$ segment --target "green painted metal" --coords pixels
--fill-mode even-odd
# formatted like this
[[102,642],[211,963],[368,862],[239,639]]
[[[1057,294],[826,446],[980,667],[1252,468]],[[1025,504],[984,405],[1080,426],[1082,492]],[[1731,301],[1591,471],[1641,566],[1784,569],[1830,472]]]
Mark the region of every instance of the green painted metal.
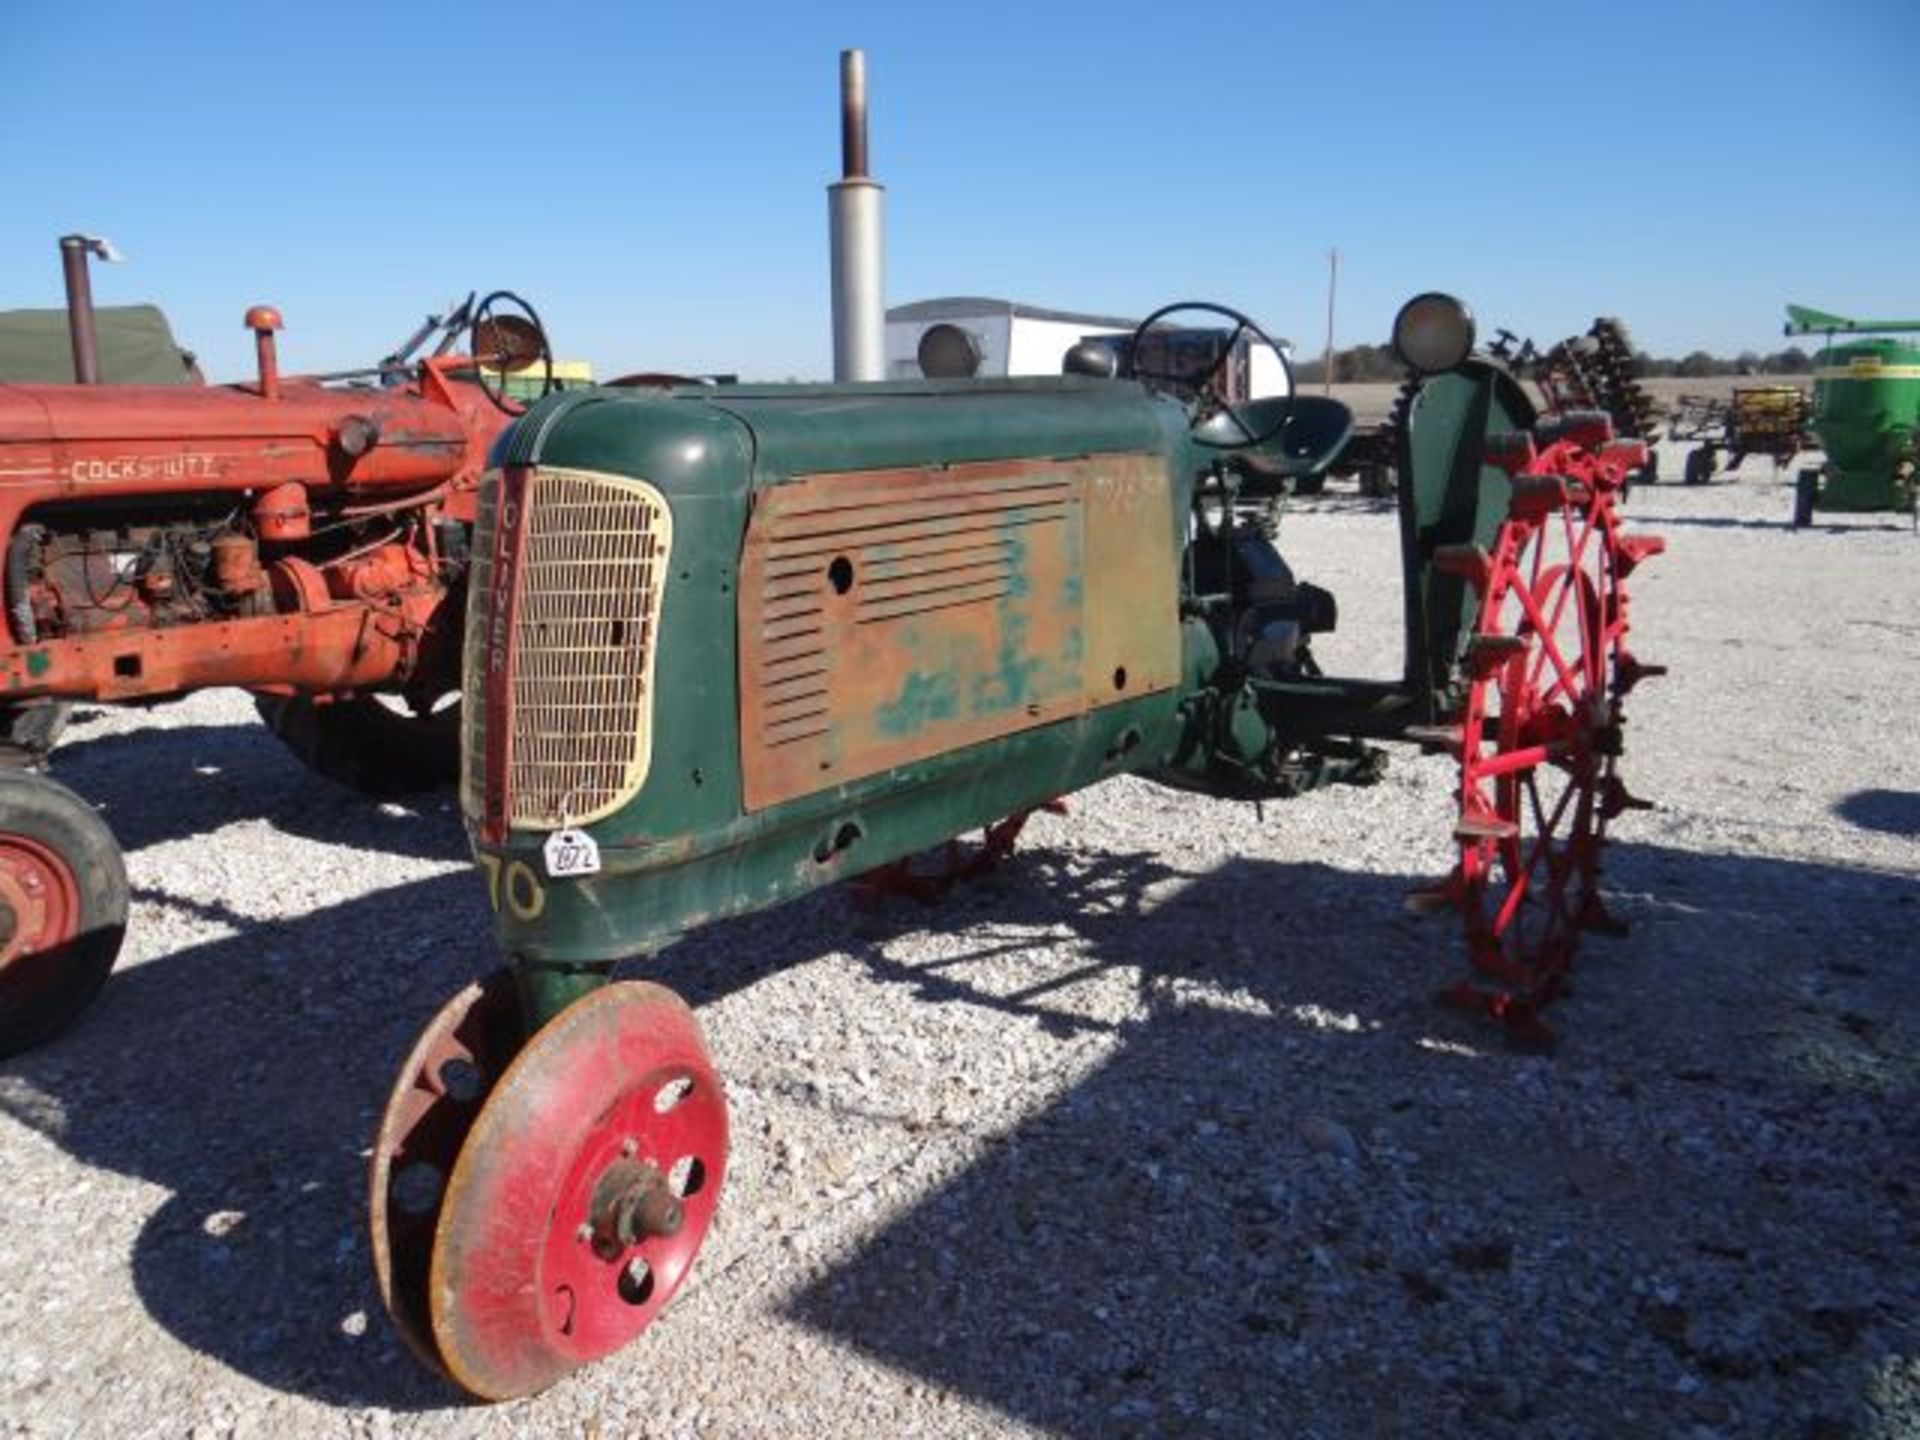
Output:
[[1786,336],[1816,334],[1861,333],[1907,333],[1920,332],[1920,320],[1903,320],[1855,319],[1796,305],[1789,304],[1786,308],[1789,319],[1783,331]]
[[1817,503],[1821,508],[1846,511],[1875,511],[1909,507],[1915,433],[1920,427],[1920,345],[1889,339],[1868,339],[1823,349],[1817,357],[1812,427],[1828,457]]
[[1478,606],[1477,594],[1459,577],[1433,571],[1430,563],[1437,548],[1460,545],[1488,546],[1506,513],[1510,487],[1506,472],[1484,458],[1484,437],[1528,431],[1538,415],[1522,387],[1502,366],[1471,359],[1457,371],[1432,377],[1416,395],[1401,443],[1403,572],[1407,577],[1405,683],[1409,692],[1437,696],[1447,691]]
[[1920,320],[1858,320],[1789,304],[1785,334],[1826,334],[1830,343],[1815,356],[1814,406],[1810,424],[1827,457],[1816,482],[1815,502],[1819,508],[1844,511],[1911,510],[1915,502],[1916,433],[1920,431],[1920,345],[1891,339],[1870,338],[1835,344],[1832,337],[1841,334],[1895,334],[1920,332]]
[[[788,900],[1123,771],[1220,794],[1281,798],[1330,780],[1371,778],[1380,757],[1351,737],[1395,735],[1434,716],[1448,688],[1474,597],[1428,564],[1437,546],[1487,540],[1507,508],[1505,475],[1484,462],[1484,436],[1526,427],[1533,411],[1505,371],[1477,363],[1431,382],[1413,411],[1401,496],[1409,632],[1403,676],[1356,681],[1261,678],[1232,656],[1232,627],[1191,586],[1193,487],[1234,483],[1221,456],[1190,441],[1184,409],[1126,382],[1075,379],[815,387],[691,388],[666,393],[570,392],[537,405],[495,448],[498,464],[568,467],[646,479],[673,510],[674,543],[655,645],[653,760],[633,801],[590,827],[604,868],[588,878],[545,880],[539,833],[511,832],[500,846],[476,846],[496,881],[497,942],[518,973],[529,1024],[538,1025],[603,979],[611,962],[652,952],[698,925]],[[1141,452],[1164,457],[1172,496],[1159,544],[1136,563],[1181,575],[1181,613],[1164,617],[1179,632],[1182,683],[751,812],[743,802],[737,626],[740,557],[755,496],[800,476],[991,460],[1054,460]]]

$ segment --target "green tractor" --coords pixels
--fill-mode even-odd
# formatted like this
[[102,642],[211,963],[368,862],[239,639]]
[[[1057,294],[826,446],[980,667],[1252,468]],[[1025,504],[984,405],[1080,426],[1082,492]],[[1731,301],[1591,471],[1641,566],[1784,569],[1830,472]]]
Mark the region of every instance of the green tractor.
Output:
[[[1823,467],[1802,469],[1797,476],[1793,524],[1798,528],[1811,524],[1815,510],[1908,512],[1920,525],[1920,479],[1920,345],[1879,336],[1920,332],[1920,320],[1855,320],[1789,304],[1785,335],[1823,334],[1828,342],[1815,358],[1815,388],[1812,427],[1827,456]],[[1871,337],[1837,343],[1839,334]]]
[[[1338,402],[1289,394],[1228,407],[1217,399],[1218,374],[1116,373],[1113,350],[1075,349],[1061,378],[572,390],[540,402],[499,441],[481,501],[466,636],[462,805],[495,914],[504,968],[454,998],[424,1032],[399,1077],[372,1152],[372,1246],[382,1297],[412,1349],[474,1395],[499,1400],[536,1391],[636,1337],[683,1283],[715,1213],[729,1157],[726,1099],[692,1012],[663,986],[611,977],[697,927],[891,866],[985,826],[995,854],[1028,811],[1123,772],[1218,796],[1266,800],[1378,776],[1386,741],[1449,753],[1458,767],[1457,864],[1417,902],[1456,919],[1468,964],[1449,997],[1536,1043],[1584,931],[1616,929],[1598,890],[1608,825],[1634,802],[1618,776],[1624,696],[1648,673],[1628,650],[1627,578],[1662,542],[1624,529],[1617,502],[1646,451],[1594,413],[1541,419],[1507,368],[1475,351],[1472,315],[1454,298],[1429,292],[1403,307],[1393,341],[1422,381],[1397,439],[1406,636],[1395,674],[1355,680],[1322,673],[1313,642],[1336,625],[1335,597],[1294,574],[1273,544],[1273,505],[1334,461],[1352,423]],[[1271,344],[1244,314],[1202,305],[1241,336]]]

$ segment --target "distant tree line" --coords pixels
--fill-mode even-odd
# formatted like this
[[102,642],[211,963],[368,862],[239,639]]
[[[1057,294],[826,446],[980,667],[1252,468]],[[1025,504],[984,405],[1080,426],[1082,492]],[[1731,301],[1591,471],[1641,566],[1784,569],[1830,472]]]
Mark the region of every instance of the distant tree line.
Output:
[[[1812,373],[1812,356],[1795,346],[1766,355],[1748,350],[1728,359],[1697,350],[1677,359],[1652,356],[1643,351],[1635,351],[1636,376],[1695,378],[1714,376],[1765,375],[1803,375]],[[1334,351],[1334,378],[1336,382],[1400,381],[1405,370],[1388,346],[1360,345]],[[1294,371],[1300,382],[1319,382],[1323,377],[1322,357],[1295,360]]]
[[1764,355],[1750,350],[1741,352],[1731,359],[1696,350],[1679,359],[1655,358],[1640,350],[1634,353],[1635,374],[1642,377],[1668,377],[1695,378],[1707,376],[1775,375],[1786,376],[1812,374],[1812,357],[1798,346]]

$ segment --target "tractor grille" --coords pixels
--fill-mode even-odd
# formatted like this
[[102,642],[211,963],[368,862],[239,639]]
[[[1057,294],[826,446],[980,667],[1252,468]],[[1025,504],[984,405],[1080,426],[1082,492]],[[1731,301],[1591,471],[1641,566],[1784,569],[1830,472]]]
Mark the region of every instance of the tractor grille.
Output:
[[[656,489],[640,481],[563,469],[539,469],[526,476],[517,538],[499,535],[501,496],[512,484],[491,476],[480,493],[466,630],[462,798],[467,814],[517,829],[547,829],[599,820],[631,799],[645,779],[651,752],[651,686],[656,636],[671,539],[670,511]],[[506,780],[501,816],[488,815],[488,767],[503,766]]]

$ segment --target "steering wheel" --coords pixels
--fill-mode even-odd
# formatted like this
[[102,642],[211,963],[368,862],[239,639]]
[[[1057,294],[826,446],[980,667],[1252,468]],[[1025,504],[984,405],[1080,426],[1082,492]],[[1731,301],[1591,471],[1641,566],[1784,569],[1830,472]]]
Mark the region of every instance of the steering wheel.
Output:
[[546,332],[532,306],[513,292],[502,290],[489,293],[472,311],[468,337],[478,385],[491,403],[506,415],[524,414],[527,403],[507,396],[504,384],[506,375],[525,370],[537,362],[544,367],[539,399],[555,389],[552,351]]
[[[1284,431],[1292,416],[1295,387],[1292,368],[1284,350],[1250,317],[1227,306],[1205,301],[1183,301],[1167,305],[1147,316],[1134,330],[1128,346],[1131,374],[1154,390],[1189,401],[1193,442],[1210,449],[1231,450],[1257,448]],[[1185,311],[1204,312],[1233,322],[1233,329],[1204,370],[1190,371],[1149,368],[1139,362],[1151,328],[1168,316]],[[1283,403],[1261,406],[1261,415],[1252,419],[1252,405],[1245,416],[1228,403],[1217,386],[1243,335],[1269,348],[1279,360],[1288,386]]]

